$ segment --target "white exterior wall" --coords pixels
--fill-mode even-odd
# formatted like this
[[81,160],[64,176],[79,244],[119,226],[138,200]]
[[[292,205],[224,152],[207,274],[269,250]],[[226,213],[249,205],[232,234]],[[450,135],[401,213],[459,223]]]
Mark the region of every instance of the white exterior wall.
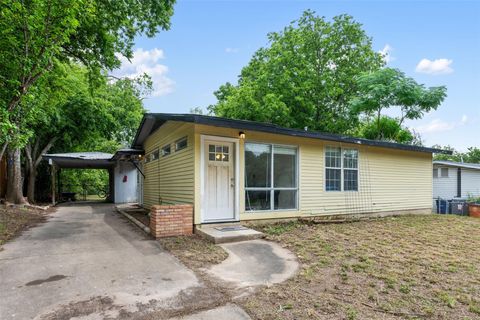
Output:
[[462,172],[461,187],[462,197],[466,197],[465,198],[469,196],[480,197],[480,170],[474,170],[462,168]]
[[[440,168],[445,168],[445,166],[434,165],[434,169],[438,167],[438,178],[433,178],[433,197],[435,198],[454,199],[457,195],[457,168],[453,167],[448,167],[449,171],[448,178],[444,177],[441,177],[441,172]],[[433,171],[432,174],[433,176]],[[463,181],[463,176],[462,179]]]
[[[114,172],[114,181],[115,203],[122,203],[137,202],[137,170],[132,163],[123,161],[119,161],[115,167]],[[128,181],[124,182],[124,179],[125,175]]]

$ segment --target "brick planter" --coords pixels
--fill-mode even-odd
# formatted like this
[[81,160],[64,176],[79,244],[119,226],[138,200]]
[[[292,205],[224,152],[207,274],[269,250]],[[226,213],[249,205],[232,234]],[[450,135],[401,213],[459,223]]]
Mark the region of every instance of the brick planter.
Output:
[[156,238],[185,235],[191,235],[193,232],[193,206],[189,204],[179,204],[177,205],[155,205],[151,207],[150,220],[150,233]]

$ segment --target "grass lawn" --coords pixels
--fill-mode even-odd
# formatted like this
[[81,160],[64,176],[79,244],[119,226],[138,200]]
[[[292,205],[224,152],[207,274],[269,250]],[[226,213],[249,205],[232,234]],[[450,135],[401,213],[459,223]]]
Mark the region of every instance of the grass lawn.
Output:
[[306,224],[295,222],[255,227],[268,234],[268,239],[278,242],[295,253],[301,263],[301,269],[298,275],[285,283],[268,288],[263,288],[242,302],[243,306],[253,318],[264,319],[480,319],[480,219],[447,215],[429,215],[425,216],[408,216],[339,224]]

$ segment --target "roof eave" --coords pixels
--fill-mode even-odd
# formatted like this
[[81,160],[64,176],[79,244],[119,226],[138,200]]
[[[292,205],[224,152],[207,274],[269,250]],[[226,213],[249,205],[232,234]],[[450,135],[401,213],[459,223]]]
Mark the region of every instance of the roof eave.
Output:
[[391,142],[365,139],[332,134],[308,131],[302,131],[298,129],[284,128],[273,124],[261,123],[251,121],[199,115],[191,114],[176,114],[154,113],[145,114],[134,141],[131,148],[142,148],[143,140],[152,132],[148,132],[153,128],[153,123],[150,128],[144,128],[146,119],[155,119],[155,121],[177,121],[221,127],[226,127],[243,130],[249,130],[277,134],[300,137],[347,143],[380,147],[410,151],[429,153],[444,154],[450,155],[452,152],[448,150],[409,145]]

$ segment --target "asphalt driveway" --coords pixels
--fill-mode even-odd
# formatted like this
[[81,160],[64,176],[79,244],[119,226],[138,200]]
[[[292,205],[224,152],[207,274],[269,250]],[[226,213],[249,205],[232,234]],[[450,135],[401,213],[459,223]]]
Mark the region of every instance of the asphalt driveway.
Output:
[[[85,205],[76,204],[59,206],[57,212],[45,223],[27,231],[20,237],[4,246],[4,250],[0,252],[0,319],[69,319],[74,317],[96,319],[120,318],[124,319],[137,318],[134,314],[144,315],[153,310],[165,310],[178,308],[206,289],[192,272],[171,255],[163,250],[157,243],[114,212],[112,205],[106,204]],[[164,317],[155,315],[155,320]],[[203,292],[207,296],[213,293]]]

